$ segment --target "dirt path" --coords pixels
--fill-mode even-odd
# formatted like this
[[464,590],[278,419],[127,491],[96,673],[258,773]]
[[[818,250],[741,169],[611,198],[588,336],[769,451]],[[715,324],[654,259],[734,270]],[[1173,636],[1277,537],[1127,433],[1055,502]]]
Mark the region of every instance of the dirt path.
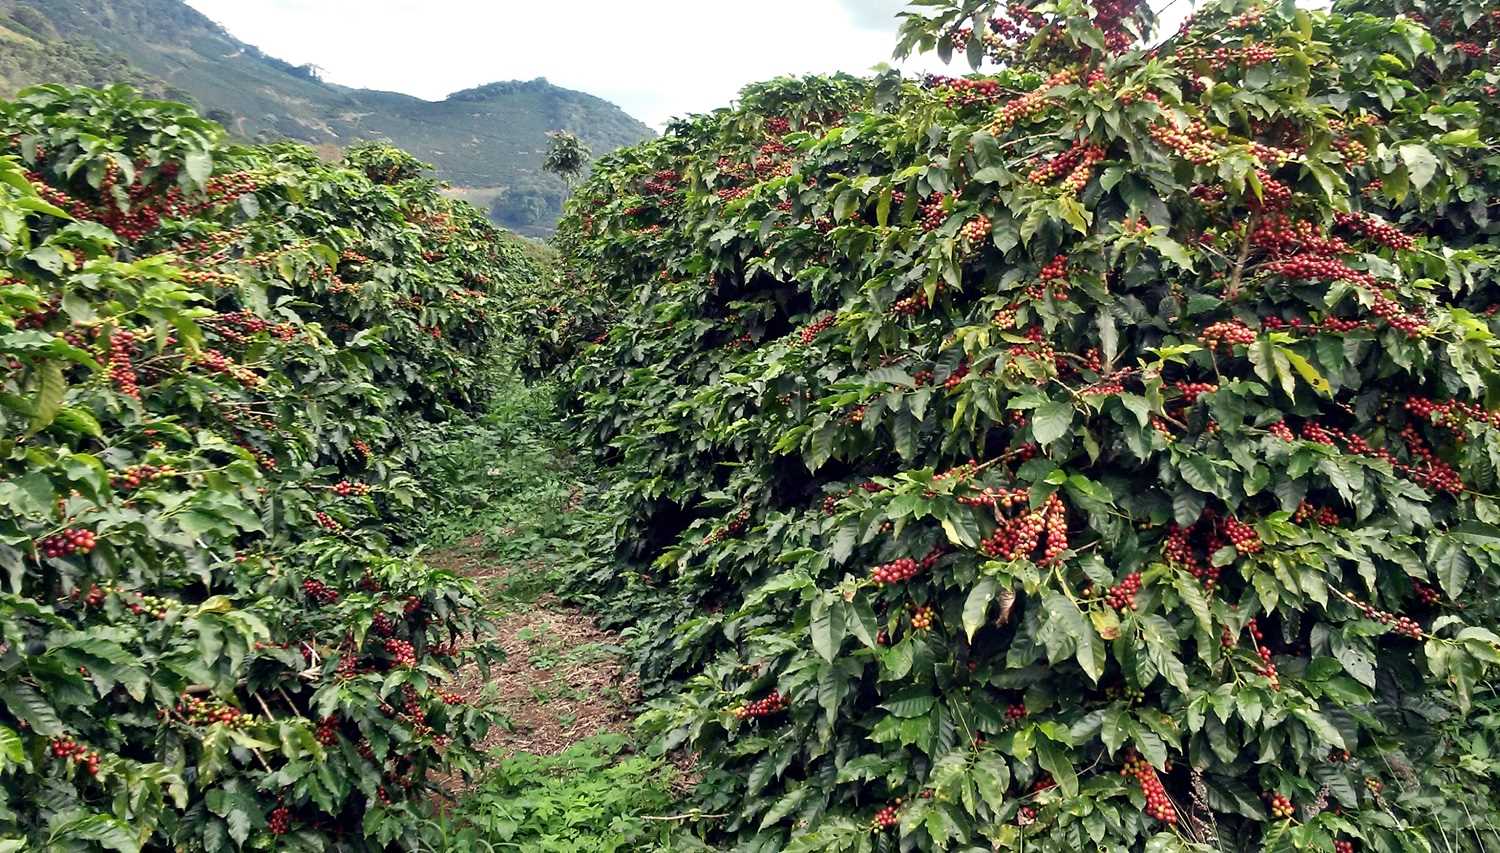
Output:
[[619,637],[598,628],[591,616],[562,602],[548,591],[552,584],[542,560],[510,566],[488,552],[482,537],[473,537],[452,548],[426,554],[428,563],[471,577],[480,587],[481,599],[493,608],[497,628],[494,635],[506,653],[506,660],[491,669],[488,680],[473,666],[460,672],[455,688],[475,703],[495,708],[510,720],[511,728],[493,730],[482,745],[502,757],[521,752],[550,756],[599,733],[627,733],[632,717],[631,706],[639,697],[634,675],[627,672]]

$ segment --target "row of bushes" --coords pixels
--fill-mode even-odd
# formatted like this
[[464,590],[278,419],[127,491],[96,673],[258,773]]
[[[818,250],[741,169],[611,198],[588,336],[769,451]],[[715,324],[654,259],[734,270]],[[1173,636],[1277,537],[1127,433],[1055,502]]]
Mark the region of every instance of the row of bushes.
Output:
[[747,89],[738,107],[674,124],[662,139],[603,158],[573,200],[559,236],[569,300],[533,306],[526,320],[544,362],[571,379],[579,434],[615,467],[621,558],[655,561],[649,572],[594,575],[639,627],[643,681],[655,696],[643,721],[664,746],[698,750],[714,837],[745,850],[1486,850],[1500,837],[1500,792],[1493,772],[1500,706],[1488,682],[1500,657],[1497,373],[1497,31],[1494,4],[1448,0],[1339,0],[1329,12],[1239,0],[1209,3],[1175,34],[1144,49],[1150,11],[1133,3],[930,1],[906,18],[901,48],[962,55],[1000,70],[966,78],[789,79]]
[[362,146],[334,165],[297,146],[231,148],[220,128],[178,105],[142,100],[125,88],[97,91],[40,87],[0,107],[0,254],[0,763],[0,850],[364,850],[410,840],[437,778],[471,770],[493,716],[443,688],[456,668],[492,659],[495,649],[473,640],[482,623],[466,581],[400,556],[404,524],[419,487],[406,470],[422,449],[408,438],[420,424],[482,407],[489,390],[482,377],[509,334],[505,305],[539,273],[477,210],[444,199],[413,158],[384,146]]

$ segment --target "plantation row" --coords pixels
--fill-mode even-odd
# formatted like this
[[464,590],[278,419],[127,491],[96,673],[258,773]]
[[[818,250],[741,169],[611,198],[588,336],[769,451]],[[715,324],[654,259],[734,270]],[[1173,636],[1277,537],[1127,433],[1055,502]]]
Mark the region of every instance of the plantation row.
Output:
[[125,88],[99,92],[44,86],[0,107],[0,253],[0,707],[0,850],[359,850],[411,843],[414,819],[429,808],[428,773],[470,770],[491,718],[443,687],[449,673],[494,651],[470,640],[480,625],[468,584],[396,554],[418,487],[404,471],[421,449],[408,439],[421,424],[481,407],[488,391],[481,372],[509,340],[504,307],[537,273],[477,211],[443,199],[412,158],[381,146],[361,147],[333,165],[296,146],[230,148],[221,129],[177,105],[139,100]]
[[1338,0],[1330,13],[1241,0],[1212,3],[1148,51],[1149,10],[1133,2],[1026,4],[931,0],[905,22],[902,49],[956,54],[1000,70],[966,78],[786,79],[748,89],[737,107],[674,124],[663,138],[604,158],[575,196],[558,241],[569,263],[557,301],[526,316],[537,370],[557,369],[574,388],[578,431],[616,470],[619,555],[651,569],[587,579],[614,590],[619,619],[638,622],[648,733],[699,752],[713,839],[746,851],[990,850],[1178,850],[1481,851],[1500,847],[1500,787],[1494,775],[1500,706],[1491,684],[1500,655],[1500,423],[1492,394],[1500,385],[1500,172],[1496,5],[1452,0]]

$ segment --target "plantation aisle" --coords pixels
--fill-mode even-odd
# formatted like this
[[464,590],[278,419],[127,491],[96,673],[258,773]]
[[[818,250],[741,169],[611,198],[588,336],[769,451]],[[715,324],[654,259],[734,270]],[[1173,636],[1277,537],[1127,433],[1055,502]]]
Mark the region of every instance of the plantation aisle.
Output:
[[609,522],[590,470],[568,453],[551,385],[528,386],[507,375],[494,382],[502,391],[485,417],[439,429],[429,440],[432,448],[417,474],[435,501],[418,536],[426,544],[425,563],[472,580],[481,611],[490,621],[479,644],[497,646],[504,656],[486,669],[466,666],[448,686],[462,701],[493,715],[501,722],[478,743],[485,754],[475,778],[437,777],[445,796],[425,838],[436,850],[457,852],[492,844],[528,850],[589,851],[622,850],[703,850],[691,840],[683,847],[675,837],[689,828],[678,818],[686,778],[668,762],[645,757],[632,725],[641,695],[627,655],[628,633],[601,629],[594,612],[597,601],[574,595],[587,585],[580,580],[598,567],[599,541]]
[[[488,546],[481,534],[429,555],[431,565],[461,574],[478,584],[482,601],[494,608],[497,626],[493,636],[506,658],[486,674],[474,665],[460,671],[456,691],[471,701],[493,709],[508,724],[491,732],[481,743],[495,757],[526,753],[552,756],[599,734],[622,735],[630,730],[631,706],[640,696],[633,676],[628,675],[620,636],[600,629],[592,616],[552,594],[548,556],[512,564]],[[558,507],[536,506],[538,515],[558,511]]]

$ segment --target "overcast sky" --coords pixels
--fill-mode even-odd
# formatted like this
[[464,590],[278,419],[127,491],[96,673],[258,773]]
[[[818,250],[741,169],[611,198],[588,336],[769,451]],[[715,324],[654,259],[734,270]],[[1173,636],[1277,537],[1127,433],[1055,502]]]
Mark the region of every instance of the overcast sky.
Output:
[[[291,63],[320,65],[327,80],[344,85],[397,91],[431,99],[491,81],[542,78],[613,101],[634,116],[659,129],[671,117],[725,106],[744,85],[783,74],[840,71],[862,73],[889,59],[896,42],[897,15],[905,0],[578,0],[548,3],[535,0],[186,0],[192,6],[226,27],[233,35]],[[936,69],[935,57],[924,67]]]

